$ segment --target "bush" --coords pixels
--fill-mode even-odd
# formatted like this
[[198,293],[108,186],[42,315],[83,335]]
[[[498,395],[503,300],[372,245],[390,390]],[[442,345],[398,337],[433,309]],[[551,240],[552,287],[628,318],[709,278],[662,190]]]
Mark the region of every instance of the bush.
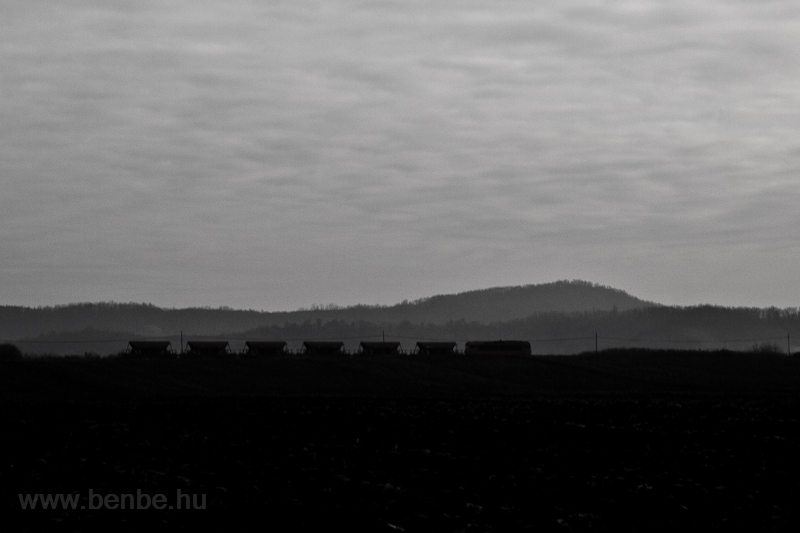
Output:
[[0,360],[16,360],[22,358],[22,353],[19,348],[15,345],[11,344],[0,344]]

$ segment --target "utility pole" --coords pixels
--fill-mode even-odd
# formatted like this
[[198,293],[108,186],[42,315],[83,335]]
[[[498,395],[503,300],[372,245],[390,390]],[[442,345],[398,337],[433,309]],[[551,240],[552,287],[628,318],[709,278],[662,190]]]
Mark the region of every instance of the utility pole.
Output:
[[791,355],[790,335],[788,332],[787,335],[787,355]]
[[180,351],[181,357],[183,354],[183,334],[181,329],[180,334]]

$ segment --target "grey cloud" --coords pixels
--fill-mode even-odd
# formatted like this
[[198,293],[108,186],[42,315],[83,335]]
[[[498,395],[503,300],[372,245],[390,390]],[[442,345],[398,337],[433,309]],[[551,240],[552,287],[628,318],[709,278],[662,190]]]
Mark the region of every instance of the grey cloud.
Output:
[[[75,300],[87,281],[80,268],[101,272],[104,299],[139,299],[137,287],[161,296],[159,276],[210,304],[235,293],[244,307],[258,307],[262,292],[292,307],[292,290],[302,285],[304,303],[350,300],[344,288],[362,278],[372,280],[357,292],[367,301],[408,298],[419,275],[404,263],[408,254],[424,254],[426,266],[443,287],[548,281],[534,276],[587,277],[600,283],[636,278],[639,287],[659,287],[659,272],[682,267],[676,258],[710,247],[704,265],[758,242],[791,247],[789,206],[797,202],[798,56],[800,15],[781,2],[541,2],[472,0],[467,2],[189,2],[114,4],[85,0],[79,3],[6,3],[0,25],[0,156],[6,193],[0,199],[0,229],[4,244],[0,275],[9,280],[22,279],[21,267],[54,272],[38,299],[62,282]],[[378,278],[392,278],[395,292],[383,293]],[[693,295],[675,282],[661,293]],[[286,283],[265,282],[264,271],[282,276]],[[219,281],[225,268],[238,282]],[[20,293],[0,293],[0,298],[23,299]]]

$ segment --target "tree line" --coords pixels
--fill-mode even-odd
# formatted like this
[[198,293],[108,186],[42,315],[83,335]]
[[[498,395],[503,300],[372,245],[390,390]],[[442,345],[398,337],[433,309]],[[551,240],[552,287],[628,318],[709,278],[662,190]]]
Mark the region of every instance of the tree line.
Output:
[[786,352],[788,343],[797,344],[792,350],[800,351],[800,311],[793,309],[730,308],[710,306],[690,307],[653,307],[640,309],[565,313],[537,313],[521,319],[484,323],[459,319],[442,323],[402,321],[396,322],[334,319],[330,320],[317,319],[246,328],[235,326],[227,330],[187,331],[177,324],[172,332],[155,334],[129,329],[109,330],[90,328],[66,331],[54,331],[30,337],[17,344],[23,352],[60,354],[92,352],[107,355],[125,349],[128,340],[157,339],[170,340],[175,348],[179,350],[183,330],[183,341],[211,338],[230,341],[234,349],[248,340],[286,340],[291,347],[299,347],[303,340],[343,340],[348,350],[356,349],[360,340],[399,340],[404,350],[411,350],[417,341],[455,341],[461,345],[468,340],[529,340],[535,354],[569,354],[595,350],[597,340],[599,349],[626,347],[669,349],[710,349],[750,350],[755,348]]

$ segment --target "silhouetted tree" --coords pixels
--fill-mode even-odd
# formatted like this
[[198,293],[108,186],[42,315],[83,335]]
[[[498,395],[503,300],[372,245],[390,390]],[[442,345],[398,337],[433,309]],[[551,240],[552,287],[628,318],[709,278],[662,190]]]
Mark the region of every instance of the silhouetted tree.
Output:
[[22,353],[16,345],[12,344],[0,344],[0,360],[7,360],[22,359]]

